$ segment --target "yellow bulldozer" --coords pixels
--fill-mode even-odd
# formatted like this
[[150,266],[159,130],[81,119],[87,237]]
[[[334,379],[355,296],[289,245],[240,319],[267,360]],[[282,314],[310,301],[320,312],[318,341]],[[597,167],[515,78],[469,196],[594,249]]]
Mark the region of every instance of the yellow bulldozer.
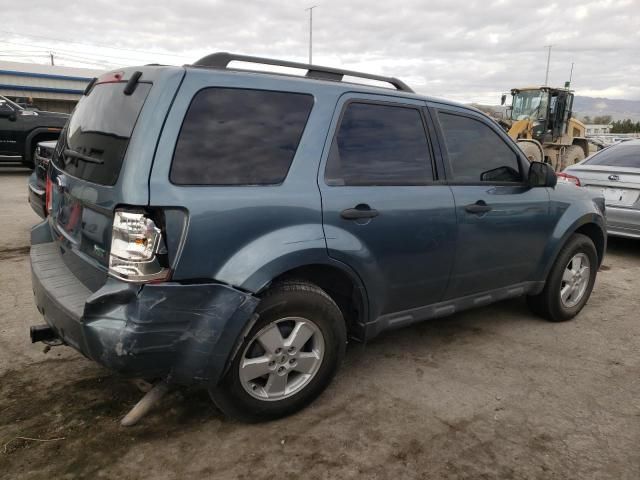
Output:
[[[507,120],[503,124],[508,130],[509,136],[516,140],[529,159],[533,161],[541,161],[551,164],[556,171],[561,171],[566,167],[582,160],[589,154],[589,146],[588,141],[585,137],[586,129],[583,123],[572,117],[572,110],[574,94],[567,86],[563,88],[552,88],[547,86],[537,87],[515,88],[511,90],[512,101],[511,106],[507,108]],[[500,104],[505,105],[507,94],[503,94]]]

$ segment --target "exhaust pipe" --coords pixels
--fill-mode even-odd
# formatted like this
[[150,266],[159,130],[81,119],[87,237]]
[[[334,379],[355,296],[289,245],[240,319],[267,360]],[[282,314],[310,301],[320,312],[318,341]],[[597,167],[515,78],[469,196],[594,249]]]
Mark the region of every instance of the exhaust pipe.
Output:
[[30,334],[31,342],[34,343],[45,341],[55,340],[59,337],[54,330],[48,325],[44,324],[45,325],[30,326]]

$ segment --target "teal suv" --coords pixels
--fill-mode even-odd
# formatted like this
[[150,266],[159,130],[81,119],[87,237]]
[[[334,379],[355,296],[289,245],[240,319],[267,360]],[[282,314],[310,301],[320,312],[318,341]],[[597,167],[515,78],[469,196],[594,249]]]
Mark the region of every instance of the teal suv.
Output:
[[[338,369],[348,338],[363,342],[384,331],[513,297],[526,296],[533,311],[552,322],[572,319],[586,305],[605,251],[606,232],[603,197],[558,179],[548,164],[530,163],[497,123],[473,108],[419,95],[398,79],[318,66],[218,53],[182,67],[150,65],[108,72],[90,83],[55,146],[45,183],[47,219],[31,230],[31,264],[35,301],[46,323],[32,329],[32,341],[64,343],[104,366],[128,376],[203,386],[224,413],[249,422],[288,415],[308,404],[324,390]],[[302,71],[302,75],[255,71],[262,64]]]

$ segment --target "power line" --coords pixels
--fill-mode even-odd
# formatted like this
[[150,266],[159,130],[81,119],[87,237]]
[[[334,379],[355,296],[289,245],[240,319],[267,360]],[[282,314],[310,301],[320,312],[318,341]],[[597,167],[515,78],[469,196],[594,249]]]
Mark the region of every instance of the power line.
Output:
[[127,51],[146,54],[167,56],[172,57],[182,57],[178,54],[165,53],[132,49],[124,47],[115,47],[105,44],[73,41],[65,39],[31,34],[27,34],[5,30],[0,30],[0,33],[8,34],[20,37],[40,38],[46,40],[66,43],[93,47],[97,46],[110,49],[117,50]]
[[[104,58],[109,58],[121,61],[122,59],[131,60],[140,63],[142,60],[139,58],[127,57],[119,56],[104,54],[93,54],[89,52],[78,52],[84,55],[88,55],[93,57]],[[28,44],[24,43],[12,42],[5,40],[0,40],[0,43],[4,43],[19,46],[36,47],[42,47],[44,52],[49,52],[50,50],[40,46],[41,45]],[[53,49],[54,52],[64,52],[72,54],[79,53],[74,51],[65,49]]]

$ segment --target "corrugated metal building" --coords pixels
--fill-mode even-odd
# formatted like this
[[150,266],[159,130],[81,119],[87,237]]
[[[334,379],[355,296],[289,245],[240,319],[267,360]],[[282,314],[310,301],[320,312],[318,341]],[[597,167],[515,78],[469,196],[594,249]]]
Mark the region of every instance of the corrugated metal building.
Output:
[[42,110],[56,111],[70,113],[80,98],[87,84],[92,78],[100,75],[104,71],[91,69],[0,61],[0,94],[20,103],[24,103],[31,99],[34,106]]

